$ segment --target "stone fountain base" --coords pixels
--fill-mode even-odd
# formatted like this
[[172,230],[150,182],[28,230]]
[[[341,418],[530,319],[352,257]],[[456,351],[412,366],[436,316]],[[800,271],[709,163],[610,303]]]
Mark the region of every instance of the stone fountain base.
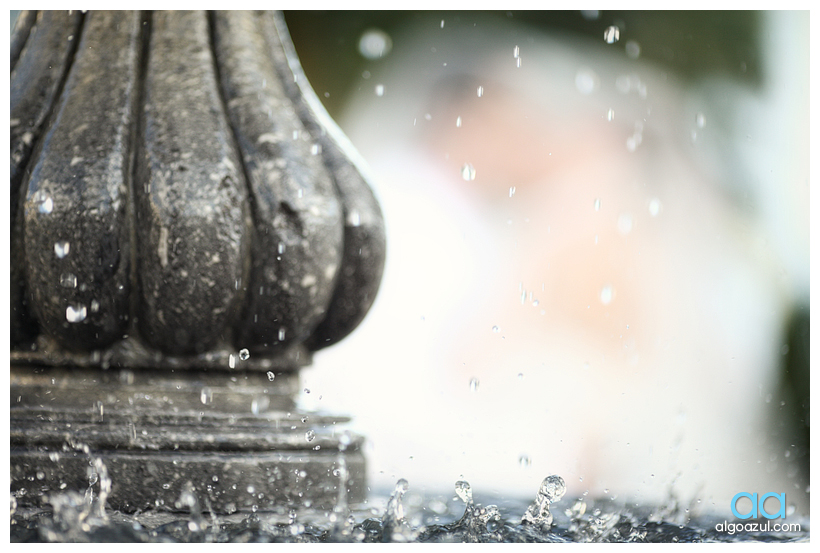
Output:
[[121,369],[109,370],[12,365],[11,370],[10,403],[10,455],[11,491],[19,507],[40,507],[48,503],[49,495],[69,490],[94,494],[107,501],[107,507],[127,513],[146,510],[191,511],[190,497],[196,497],[200,509],[218,514],[280,510],[283,506],[328,509],[340,502],[360,502],[366,497],[363,439],[343,429],[348,418],[300,411],[294,400],[300,387],[297,372],[248,372],[186,369],[154,371]]

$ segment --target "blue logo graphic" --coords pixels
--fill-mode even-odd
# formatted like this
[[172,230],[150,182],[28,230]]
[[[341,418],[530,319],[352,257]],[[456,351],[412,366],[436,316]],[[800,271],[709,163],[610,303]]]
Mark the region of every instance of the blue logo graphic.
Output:
[[[735,517],[742,519],[757,518],[761,515],[767,519],[786,518],[786,493],[767,493],[761,496],[759,502],[757,493],[751,494],[747,492],[740,492],[733,497],[730,504],[732,513]],[[737,502],[742,496],[751,499],[752,508],[748,513],[742,514],[737,511]],[[773,513],[767,512],[764,505],[768,498],[777,498],[779,502],[779,508],[777,512]]]

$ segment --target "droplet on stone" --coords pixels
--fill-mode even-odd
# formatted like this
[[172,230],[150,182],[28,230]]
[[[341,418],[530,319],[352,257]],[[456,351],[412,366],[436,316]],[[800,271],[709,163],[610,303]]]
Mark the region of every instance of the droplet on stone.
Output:
[[87,315],[87,311],[85,306],[81,305],[69,305],[66,309],[66,320],[71,323],[77,323],[81,322],[85,319]]
[[284,341],[285,339],[286,333],[286,329],[283,327],[279,329],[278,334],[278,340],[280,341]]
[[308,430],[305,434],[305,438],[307,442],[312,442],[315,438],[315,432],[312,430]]
[[54,244],[54,251],[56,256],[60,259],[64,258],[69,254],[70,250],[70,243],[67,241],[59,241]]
[[60,277],[60,286],[67,288],[77,288],[77,278],[74,274],[70,273],[63,273]]
[[208,387],[203,387],[200,396],[200,400],[202,404],[207,405],[212,402],[213,394],[212,390]]

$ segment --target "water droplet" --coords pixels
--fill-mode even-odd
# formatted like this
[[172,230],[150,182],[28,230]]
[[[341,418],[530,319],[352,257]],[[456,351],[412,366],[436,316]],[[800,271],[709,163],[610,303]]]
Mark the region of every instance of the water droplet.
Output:
[[53,202],[52,198],[45,193],[41,192],[39,197],[41,198],[38,208],[39,213],[44,214],[50,214],[53,209]]
[[466,480],[460,480],[455,483],[455,491],[458,497],[467,505],[473,505],[473,500],[471,485]]
[[619,216],[617,225],[619,233],[623,235],[626,235],[630,233],[633,227],[633,223],[631,215],[627,213],[624,213]]
[[382,84],[377,84],[375,87],[375,94],[381,98],[384,94],[384,85]]
[[662,209],[662,204],[658,198],[654,198],[649,201],[648,208],[649,212],[652,217],[657,217],[660,213]]
[[315,432],[312,430],[308,430],[305,434],[305,438],[307,442],[312,442],[315,438]]
[[698,113],[696,116],[696,121],[697,127],[701,129],[705,127],[705,117],[703,113]]
[[476,392],[479,386],[479,380],[474,377],[470,379],[469,383],[470,391],[472,392]]
[[456,120],[456,127],[460,128],[462,125],[462,119],[459,115]]
[[244,361],[250,358],[249,350],[244,348],[239,351],[239,359]]
[[234,367],[235,369],[236,361],[235,356],[232,354],[230,354],[229,357],[229,368],[233,369]]
[[609,305],[614,298],[614,290],[610,284],[606,284],[601,290],[599,296],[600,300],[603,305]]
[[615,114],[615,113],[614,109],[610,108],[609,108],[607,112],[607,120],[610,121],[614,120]]
[[636,150],[638,143],[635,136],[631,136],[627,138],[626,143],[627,149],[630,153],[634,153]]
[[321,153],[322,149],[320,144],[313,144],[311,147],[311,155],[317,155]]
[[500,328],[497,326],[493,326],[492,329],[493,332],[496,333],[500,332]]
[[528,468],[531,464],[531,460],[529,456],[525,454],[521,454],[518,459],[519,465],[523,468]]
[[461,172],[462,178],[466,181],[471,181],[475,179],[476,173],[475,169],[471,163],[465,163],[462,167]]
[[640,46],[637,42],[633,40],[626,41],[625,49],[627,56],[631,59],[638,59],[640,55],[641,50]]
[[379,59],[389,54],[392,48],[392,39],[387,33],[379,29],[369,29],[362,34],[359,43],[359,52],[365,58],[371,60]]
[[510,198],[513,197],[516,191],[516,187],[515,186],[511,186],[509,189],[509,196]]
[[600,198],[596,198],[594,201],[594,210],[597,211],[595,212],[600,211],[601,205],[601,200]]
[[92,300],[90,306],[90,308],[91,312],[95,313],[99,311],[100,305],[98,301],[96,300]]
[[277,251],[279,255],[284,254],[286,249],[286,244],[281,242],[279,244],[278,242]]
[[268,371],[267,374],[268,380],[272,382],[275,378],[275,374],[271,371]]
[[618,27],[614,25],[611,25],[605,30],[604,37],[605,42],[609,44],[613,44],[619,40],[620,31]]
[[71,323],[76,323],[81,322],[85,319],[87,315],[87,311],[85,306],[81,305],[69,305],[66,309],[66,320]]
[[597,74],[591,69],[586,67],[582,67],[577,72],[575,80],[575,84],[578,91],[582,94],[587,95],[592,93],[598,88],[599,82]]
[[352,210],[347,217],[347,222],[349,226],[355,227],[359,227],[361,224],[361,217],[360,213],[356,210]]
[[285,340],[286,334],[286,329],[285,327],[281,327],[278,331],[278,339],[280,342]]
[[520,57],[518,58],[516,58],[516,67],[518,68],[522,67],[521,66],[522,61]]
[[514,48],[513,53],[513,57],[515,58],[519,58],[520,52],[519,47],[517,44]]
[[445,21],[443,20],[441,20],[440,27],[440,28],[444,28]]
[[54,244],[54,251],[56,256],[61,259],[68,255],[70,250],[70,243],[67,241],[59,241]]
[[600,14],[598,10],[581,10],[581,14],[584,19],[590,21],[596,20],[598,19]]
[[307,423],[309,421],[309,417],[306,415],[302,417],[300,419],[302,423]]
[[309,394],[310,392],[311,391],[307,388],[304,388],[304,393]]
[[528,508],[522,518],[522,523],[528,523],[541,526],[546,529],[549,529],[553,520],[553,516],[549,509],[550,504],[560,500],[566,492],[566,488],[563,479],[559,476],[553,475],[544,479],[541,485],[534,501]]
[[77,288],[77,278],[74,274],[70,273],[63,273],[60,277],[60,286],[67,288]]
[[213,394],[212,390],[208,387],[203,387],[200,396],[200,400],[202,404],[207,405],[212,402]]
[[478,97],[482,97],[484,93],[484,91],[483,86],[478,86],[477,91],[477,95]]

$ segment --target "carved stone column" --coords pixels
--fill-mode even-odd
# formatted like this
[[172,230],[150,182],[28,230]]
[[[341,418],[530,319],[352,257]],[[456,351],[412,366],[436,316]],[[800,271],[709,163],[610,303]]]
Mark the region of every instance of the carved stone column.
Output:
[[341,340],[358,325],[376,297],[386,249],[381,212],[349,144],[322,107],[302,73],[281,14],[269,12],[23,12],[13,32],[11,54],[11,488],[19,504],[39,505],[43,495],[66,488],[84,491],[95,478],[110,477],[109,506],[119,509],[173,508],[181,493],[192,486],[216,513],[275,508],[282,505],[332,506],[343,486],[350,501],[365,497],[363,439],[343,430],[344,417],[299,411],[298,368],[310,363],[312,352]]

